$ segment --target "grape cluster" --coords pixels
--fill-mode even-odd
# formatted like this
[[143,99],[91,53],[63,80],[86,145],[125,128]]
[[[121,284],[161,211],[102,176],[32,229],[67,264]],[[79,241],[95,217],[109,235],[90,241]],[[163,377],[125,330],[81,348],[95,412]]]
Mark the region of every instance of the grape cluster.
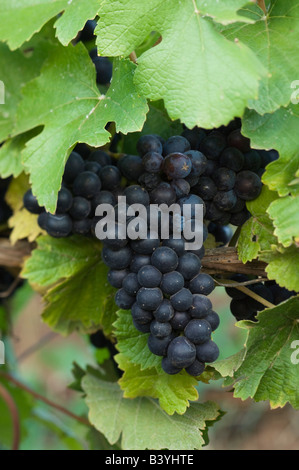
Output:
[[[226,287],[225,289],[227,294],[231,297],[230,308],[231,312],[237,321],[246,320],[256,321],[256,316],[259,311],[264,310],[265,306],[261,303],[235,287]],[[291,297],[297,294],[296,292],[287,290],[287,289],[280,286],[274,281],[268,281],[264,282],[259,282],[251,284],[245,286],[254,293],[271,303],[277,305]],[[251,280],[248,276],[241,274],[237,274],[231,277],[231,280],[241,284]]]

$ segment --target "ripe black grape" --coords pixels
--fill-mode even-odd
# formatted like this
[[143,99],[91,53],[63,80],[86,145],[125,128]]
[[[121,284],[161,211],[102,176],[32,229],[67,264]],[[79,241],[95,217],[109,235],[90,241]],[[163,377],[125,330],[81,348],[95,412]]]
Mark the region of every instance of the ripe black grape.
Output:
[[184,368],[190,366],[194,361],[196,357],[196,349],[195,345],[184,336],[180,336],[173,339],[170,343],[167,350],[167,357],[172,365],[178,368]]

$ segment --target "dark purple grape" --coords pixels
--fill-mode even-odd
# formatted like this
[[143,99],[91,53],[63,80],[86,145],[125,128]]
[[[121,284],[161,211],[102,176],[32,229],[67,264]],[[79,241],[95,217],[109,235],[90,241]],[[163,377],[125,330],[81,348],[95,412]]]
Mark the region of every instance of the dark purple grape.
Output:
[[183,369],[181,368],[175,367],[169,360],[167,357],[163,357],[161,364],[162,368],[164,372],[170,375],[174,375],[178,373]]
[[110,269],[108,273],[107,277],[109,284],[118,289],[122,287],[122,283],[124,279],[130,272],[128,269],[116,270]]
[[203,363],[210,363],[214,362],[218,359],[219,355],[219,349],[215,342],[211,340],[208,341],[202,344],[197,345],[196,348],[196,356],[199,361]]
[[181,136],[172,136],[167,140],[163,146],[163,155],[166,156],[172,153],[177,153],[175,152],[183,153],[189,150],[190,150],[190,144],[188,140],[185,137]]
[[201,319],[206,317],[212,310],[212,304],[209,298],[206,296],[202,294],[193,294],[193,297],[192,304],[188,311],[192,318],[196,318]]
[[242,135],[240,129],[236,129],[229,134],[227,140],[229,146],[234,147],[238,149],[242,152],[248,152],[251,150],[250,143],[250,139],[249,139]]
[[162,165],[163,167],[164,160],[163,156],[159,153],[155,152],[148,152],[143,156],[142,161],[145,171],[149,172],[150,173],[159,173],[162,169]]
[[192,164],[190,158],[186,154],[175,152],[177,153],[172,153],[167,155],[164,161],[163,167],[163,171],[170,180],[175,179],[184,178],[188,176],[192,168]]
[[183,288],[177,292],[170,297],[170,300],[174,310],[182,312],[186,311],[192,306],[193,296],[189,289],[185,288]]
[[221,211],[230,211],[235,205],[237,201],[237,197],[234,191],[232,190],[228,190],[230,191],[221,191],[217,192],[216,196],[214,197],[213,202],[217,208]]
[[169,336],[172,332],[172,328],[169,322],[160,322],[156,320],[153,320],[151,323],[150,327],[150,331],[152,335],[158,338],[163,338]]
[[205,201],[212,200],[216,195],[218,190],[216,185],[212,179],[206,176],[203,176],[199,178],[198,182],[193,189],[193,191]]
[[141,176],[144,172],[144,169],[141,157],[134,155],[124,155],[119,159],[118,164],[118,168],[123,176],[130,182],[137,181]]
[[200,273],[195,276],[195,277],[191,279],[189,283],[189,287],[190,291],[194,294],[202,294],[206,296],[210,294],[214,289],[215,287],[215,283],[213,279],[209,274],[204,273]]
[[151,204],[166,204],[169,206],[174,203],[176,202],[176,193],[172,187],[168,183],[164,182],[161,182],[155,189],[150,192],[150,198]]
[[204,343],[210,339],[212,331],[211,326],[207,320],[203,319],[192,319],[186,326],[184,330],[184,333],[187,338],[194,344],[200,344]]
[[41,214],[44,210],[44,208],[40,206],[39,205],[37,199],[33,194],[31,189],[29,189],[25,194],[23,198],[24,207],[30,212],[34,214]]
[[262,183],[258,175],[257,176],[254,172],[247,170],[239,172],[236,178],[235,191],[237,196],[244,200],[248,201],[255,199],[260,195],[262,188]]
[[141,287],[137,293],[136,299],[137,303],[142,309],[152,311],[156,310],[159,306],[163,300],[163,294],[160,288],[151,288]]
[[143,309],[139,306],[137,302],[135,302],[132,306],[131,311],[132,317],[137,323],[142,324],[147,324],[153,321],[154,318],[152,312]]
[[220,156],[219,163],[221,167],[225,167],[234,171],[234,172],[238,172],[242,170],[244,163],[244,156],[242,152],[236,148],[234,147],[228,147],[223,150],[223,151]]
[[184,287],[184,278],[180,272],[175,271],[171,271],[171,272],[166,273],[163,275],[160,287],[164,294],[171,295],[173,295]]
[[58,238],[66,237],[70,235],[72,231],[72,225],[73,227],[72,221],[69,215],[65,214],[51,214],[49,213],[46,220],[45,224],[45,228],[48,234],[53,237]]
[[128,293],[124,288],[120,288],[115,295],[115,302],[118,307],[122,309],[127,310],[131,309],[131,308],[135,301],[135,296],[133,295],[128,294]]
[[214,176],[213,174],[213,179],[219,191],[228,191],[234,188],[235,183],[236,179],[236,175],[234,171],[224,167],[221,167],[216,170]]
[[151,288],[159,286],[162,278],[162,274],[158,269],[151,265],[147,265],[145,266],[140,268],[138,272],[137,277],[139,284],[143,287],[147,287]]
[[226,146],[226,140],[225,136],[221,133],[217,131],[212,131],[208,136],[203,139],[200,145],[200,151],[208,158],[213,160],[217,159]]
[[83,197],[79,196],[75,197],[74,197],[72,201],[72,205],[69,211],[69,213],[73,219],[77,220],[81,220],[84,219],[89,216],[89,215],[91,211],[91,204],[89,200]]
[[185,369],[188,374],[195,377],[199,376],[204,372],[205,368],[205,364],[201,362],[199,362],[196,358],[195,360],[190,366]]
[[173,317],[170,321],[170,323],[172,327],[175,331],[183,331],[184,329],[191,319],[189,314],[187,312],[183,312],[175,311]]
[[174,314],[174,310],[169,300],[168,299],[164,299],[159,306],[153,313],[156,320],[163,323],[164,322],[168,322],[173,318]]
[[137,143],[137,150],[140,155],[143,156],[150,152],[155,152],[161,154],[163,149],[160,139],[157,136],[153,135],[144,135],[142,136],[141,136]]
[[184,336],[180,336],[173,339],[170,343],[167,350],[167,356],[169,360],[172,365],[178,368],[184,368],[190,366],[194,361],[196,357],[196,349],[195,345],[191,342]]
[[191,174],[195,175],[193,176],[198,176],[202,175],[205,171],[207,164],[207,159],[203,153],[196,150],[190,150],[184,153],[190,158],[192,166]]

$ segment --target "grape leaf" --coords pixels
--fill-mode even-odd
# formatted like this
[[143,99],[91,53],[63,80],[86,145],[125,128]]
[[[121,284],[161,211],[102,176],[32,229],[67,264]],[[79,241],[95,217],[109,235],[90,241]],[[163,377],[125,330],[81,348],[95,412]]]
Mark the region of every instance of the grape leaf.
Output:
[[146,396],[159,399],[159,403],[162,409],[166,411],[169,415],[173,415],[175,412],[179,414],[184,414],[189,405],[189,401],[196,401],[198,398],[198,393],[196,389],[197,380],[189,375],[185,372],[173,375],[166,374],[161,367],[157,371],[157,368],[148,368],[145,370],[141,370],[140,366],[132,364],[122,353],[114,357],[119,365],[120,369],[124,370],[124,373],[119,381],[119,383],[124,393],[124,398],[135,398],[141,396]]
[[133,325],[131,312],[126,310],[119,310],[117,313],[117,319],[114,325],[115,331],[115,335],[117,339],[117,349],[132,363],[140,366],[141,370],[154,367],[159,367],[161,362],[161,358],[151,353],[148,348],[147,343],[149,334],[145,334],[138,331]]
[[[209,128],[227,123],[235,116],[241,116],[249,100],[257,96],[258,82],[263,72],[263,66],[252,51],[241,43],[227,41],[216,29],[208,18],[202,17],[195,1],[187,0],[178,3],[174,9],[172,0],[154,0],[150,3],[139,0],[116,0],[109,2],[103,2],[99,11],[100,19],[96,32],[98,48],[101,54],[110,56],[129,55],[146,37],[152,31],[159,31],[162,37],[161,43],[142,54],[139,58],[134,80],[140,93],[152,100],[163,99],[167,110],[172,119],[181,119],[190,129],[196,125]],[[186,82],[192,85],[186,86]]]
[[[251,146],[255,148],[266,149],[276,149],[282,157],[289,159],[298,153],[298,141],[297,137],[299,126],[299,115],[298,106],[292,104],[287,107],[278,109],[278,110],[271,114],[266,114],[262,116],[251,110],[247,110],[242,121],[242,133],[251,139]],[[263,177],[263,181],[266,181],[266,173]],[[268,168],[270,169],[275,162],[273,162]]]
[[111,445],[116,444],[121,436],[121,449],[126,450],[159,449],[187,450],[200,449],[205,442],[202,436],[202,431],[207,427],[207,421],[215,421],[219,415],[219,409],[215,403],[209,402],[202,404],[192,403],[184,415],[178,415],[170,416],[161,409],[156,401],[150,398],[142,397],[134,399],[125,399],[118,384],[103,381],[87,374],[83,379],[82,384],[86,394],[86,403],[89,408],[89,418],[92,425],[105,436]]
[[33,250],[31,256],[26,262],[22,272],[22,276],[27,279],[33,284],[41,286],[50,286],[56,283],[60,280],[70,278],[78,272],[94,264],[95,260],[99,261],[101,257],[100,249],[101,247],[100,243],[96,240],[78,236],[73,236],[66,239],[62,238],[55,238],[48,236],[42,236],[37,241],[37,248]]
[[245,7],[243,10],[244,5],[248,4],[248,0],[247,1],[241,0],[231,0],[223,2],[219,2],[218,0],[205,0],[205,2],[198,2],[199,8],[201,14],[211,16],[215,21],[223,24],[227,24],[232,23],[238,21],[247,22],[251,23],[253,20],[247,15]]
[[[26,55],[21,51],[11,52],[5,44],[0,43],[0,80],[3,84],[4,88],[4,104],[0,104],[0,143],[11,135],[15,122],[17,106],[22,97],[21,91],[23,86],[29,81],[38,75],[44,60],[44,56],[51,47],[50,43],[45,44],[42,40],[31,49],[30,57]],[[0,25],[3,23],[0,20]]]
[[[142,128],[148,108],[146,100],[138,95],[132,82],[135,65],[127,60],[120,60],[116,62],[110,87],[106,95],[101,95],[97,87],[95,79],[95,69],[85,47],[78,43],[75,47],[71,45],[67,47],[57,46],[55,51],[49,57],[39,77],[28,84],[23,90],[24,98],[19,108],[16,128],[14,134],[22,133],[37,126],[43,125],[44,129],[39,135],[29,141],[22,155],[24,167],[29,172],[33,192],[37,197],[41,206],[45,206],[50,212],[55,212],[57,197],[61,184],[65,163],[76,142],[85,142],[92,146],[101,146],[109,140],[110,134],[105,129],[106,124],[111,121],[116,121],[116,131],[125,133],[136,131]],[[30,107],[30,115],[27,114]]]
[[225,34],[228,39],[233,39],[237,38],[253,50],[260,60],[267,68],[267,74],[262,80],[260,84],[259,95],[258,99],[250,101],[249,107],[256,110],[260,114],[271,113],[280,107],[288,105],[291,100],[292,90],[291,85],[297,75],[298,68],[299,46],[298,40],[299,30],[299,5],[297,0],[290,0],[286,2],[278,0],[273,0],[266,15],[254,5],[251,7],[247,5],[246,10],[251,9],[256,15],[258,19],[254,24],[247,24],[241,23],[232,25],[226,28]]
[[299,196],[295,197],[290,196],[290,197],[281,198],[273,201],[267,211],[270,216],[273,220],[273,223],[275,227],[274,233],[277,237],[279,241],[283,246],[287,247],[291,245],[294,241],[299,245],[299,220],[298,216],[299,210]]
[[267,166],[266,171],[263,175],[262,179],[265,184],[271,189],[277,191],[280,196],[286,196],[289,194],[295,195],[299,195],[299,181],[295,180],[296,172],[299,167],[299,153],[291,157],[282,155],[281,155],[279,159],[273,162]]
[[95,18],[100,5],[100,0],[72,0],[72,2],[68,2],[68,5],[65,11],[55,23],[56,31],[56,35],[59,40],[64,46],[68,45],[71,40],[76,37],[78,31],[82,30],[87,20]]
[[259,259],[269,264],[266,268],[267,275],[270,280],[275,280],[280,286],[285,287],[289,290],[299,292],[299,278],[298,274],[299,258],[299,250],[296,246],[292,245],[290,247],[283,249],[277,247],[270,251],[259,254]]
[[0,148],[0,174],[2,178],[6,178],[10,176],[17,177],[23,172],[24,168],[22,164],[21,157],[21,153],[25,147],[26,143],[38,133],[35,129],[24,134],[21,134],[11,139],[6,140]]
[[37,215],[33,214],[29,212],[25,209],[21,209],[11,216],[8,222],[9,226],[12,230],[10,234],[10,240],[13,246],[18,240],[26,239],[30,242],[35,242],[36,238],[45,233],[39,226],[37,222]]
[[0,40],[8,43],[10,49],[14,50],[20,47],[24,42],[28,40],[37,32],[42,28],[45,23],[58,14],[66,7],[70,0],[26,0],[26,3],[22,0],[2,0],[1,3],[0,26]]
[[239,258],[245,263],[254,259],[257,258],[260,252],[271,249],[272,244],[277,245],[277,240],[273,233],[274,229],[272,221],[266,211],[271,203],[277,198],[277,193],[271,191],[265,186],[263,186],[262,191],[259,197],[253,201],[247,203],[247,207],[252,216],[243,224],[238,241],[238,250]]
[[295,409],[299,409],[299,381],[298,366],[292,359],[294,351],[292,347],[293,341],[297,341],[299,337],[299,296],[292,298],[276,307],[259,313],[257,323],[247,322],[242,322],[244,328],[248,328],[247,350],[245,359],[234,375],[235,384],[234,396],[244,400],[250,397],[256,401],[269,400],[271,408],[283,407],[288,401]]

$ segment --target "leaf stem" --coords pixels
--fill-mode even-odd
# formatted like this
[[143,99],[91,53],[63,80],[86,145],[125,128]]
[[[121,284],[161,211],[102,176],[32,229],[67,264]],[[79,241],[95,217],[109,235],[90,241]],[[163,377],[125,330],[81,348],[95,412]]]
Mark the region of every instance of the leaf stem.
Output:
[[[250,281],[247,281],[241,284],[242,283],[236,283],[235,281],[227,279],[223,279],[225,280],[216,280],[214,281],[221,286],[226,287],[232,287],[237,289],[241,291],[250,297],[257,301],[263,305],[268,308],[273,308],[277,306],[273,304],[254,292],[247,288],[246,285],[254,284],[255,283],[262,282],[262,279],[258,279]],[[224,283],[220,282],[224,281]]]
[[130,60],[134,63],[136,64],[137,62],[137,56],[135,52],[136,51],[132,51],[130,55],[129,56]]
[[31,395],[36,399],[43,402],[49,406],[74,419],[82,424],[87,426],[91,426],[88,420],[73,413],[62,406],[59,405],[31,389],[13,377],[9,374],[0,371],[0,377],[2,377],[13,384]]
[[10,412],[12,420],[13,428],[13,435],[12,450],[17,450],[19,449],[20,441],[20,419],[18,409],[15,402],[13,398],[6,388],[1,384],[0,385],[0,395],[3,399],[7,406]]
[[267,11],[265,3],[265,0],[257,0],[257,2],[258,6],[262,9],[265,14],[266,15],[267,15]]

